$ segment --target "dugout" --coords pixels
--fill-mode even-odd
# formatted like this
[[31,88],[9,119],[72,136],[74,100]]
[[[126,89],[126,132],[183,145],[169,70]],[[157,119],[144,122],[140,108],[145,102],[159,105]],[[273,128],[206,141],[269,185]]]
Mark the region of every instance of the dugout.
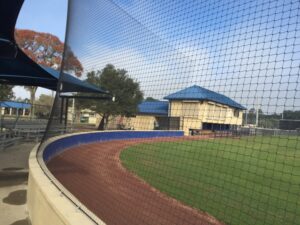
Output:
[[225,124],[209,123],[203,123],[202,125],[202,129],[204,130],[219,131],[226,131],[230,130],[230,126],[229,124]]
[[295,130],[300,129],[300,120],[295,120],[285,119],[281,119],[279,122],[279,129],[284,130]]

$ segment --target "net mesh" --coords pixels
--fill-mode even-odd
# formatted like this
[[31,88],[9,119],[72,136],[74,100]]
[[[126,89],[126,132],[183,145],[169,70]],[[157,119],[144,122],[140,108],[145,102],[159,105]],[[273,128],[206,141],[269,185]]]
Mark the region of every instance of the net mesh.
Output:
[[[113,100],[97,99],[95,94],[83,93],[87,98],[63,102],[58,89],[45,139],[57,133],[57,124],[63,124],[67,131],[97,130],[156,130],[160,132],[168,130],[183,130],[184,137],[124,139],[120,141],[107,141],[77,146],[48,161],[48,168],[62,184],[91,211],[108,224],[271,224],[300,224],[300,196],[299,192],[300,178],[300,108],[299,66],[300,60],[300,6],[299,1],[266,0],[262,1],[175,1],[91,0],[87,1],[69,0],[65,53],[61,71],[108,90]],[[83,73],[73,70],[71,52],[82,63]]]

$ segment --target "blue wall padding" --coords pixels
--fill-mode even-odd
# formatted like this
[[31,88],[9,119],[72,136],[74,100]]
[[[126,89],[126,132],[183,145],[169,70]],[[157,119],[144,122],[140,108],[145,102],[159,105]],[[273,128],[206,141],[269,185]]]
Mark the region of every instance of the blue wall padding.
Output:
[[168,137],[179,137],[184,135],[184,131],[114,131],[110,132],[99,132],[89,133],[77,134],[59,139],[47,145],[43,153],[43,158],[45,162],[49,161],[52,158],[60,153],[65,149],[83,144],[115,140],[122,140],[140,138],[145,138]]

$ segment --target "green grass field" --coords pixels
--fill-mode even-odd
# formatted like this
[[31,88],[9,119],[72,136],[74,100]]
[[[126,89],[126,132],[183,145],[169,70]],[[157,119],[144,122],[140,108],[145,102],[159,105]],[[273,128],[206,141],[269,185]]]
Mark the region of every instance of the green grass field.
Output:
[[247,137],[239,139],[226,138],[222,139],[175,142],[162,142],[143,144],[129,147],[122,152],[120,157],[124,166],[162,192],[177,199],[186,204],[207,212],[228,225],[258,225],[262,224],[275,225],[300,224],[300,137]]

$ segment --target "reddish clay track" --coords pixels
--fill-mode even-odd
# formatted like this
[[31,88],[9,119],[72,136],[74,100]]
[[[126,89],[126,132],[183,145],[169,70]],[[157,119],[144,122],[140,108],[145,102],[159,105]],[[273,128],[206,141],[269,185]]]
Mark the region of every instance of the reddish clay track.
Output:
[[207,224],[222,224],[212,217],[182,204],[174,199],[170,198],[156,190],[146,183],[122,167],[119,158],[120,151],[128,146],[144,142],[183,140],[176,138],[156,138],[154,139],[142,139],[102,142],[78,146],[66,151],[52,159],[47,165],[49,169],[60,182],[88,208],[109,225],[138,225],[147,224],[160,225]]

